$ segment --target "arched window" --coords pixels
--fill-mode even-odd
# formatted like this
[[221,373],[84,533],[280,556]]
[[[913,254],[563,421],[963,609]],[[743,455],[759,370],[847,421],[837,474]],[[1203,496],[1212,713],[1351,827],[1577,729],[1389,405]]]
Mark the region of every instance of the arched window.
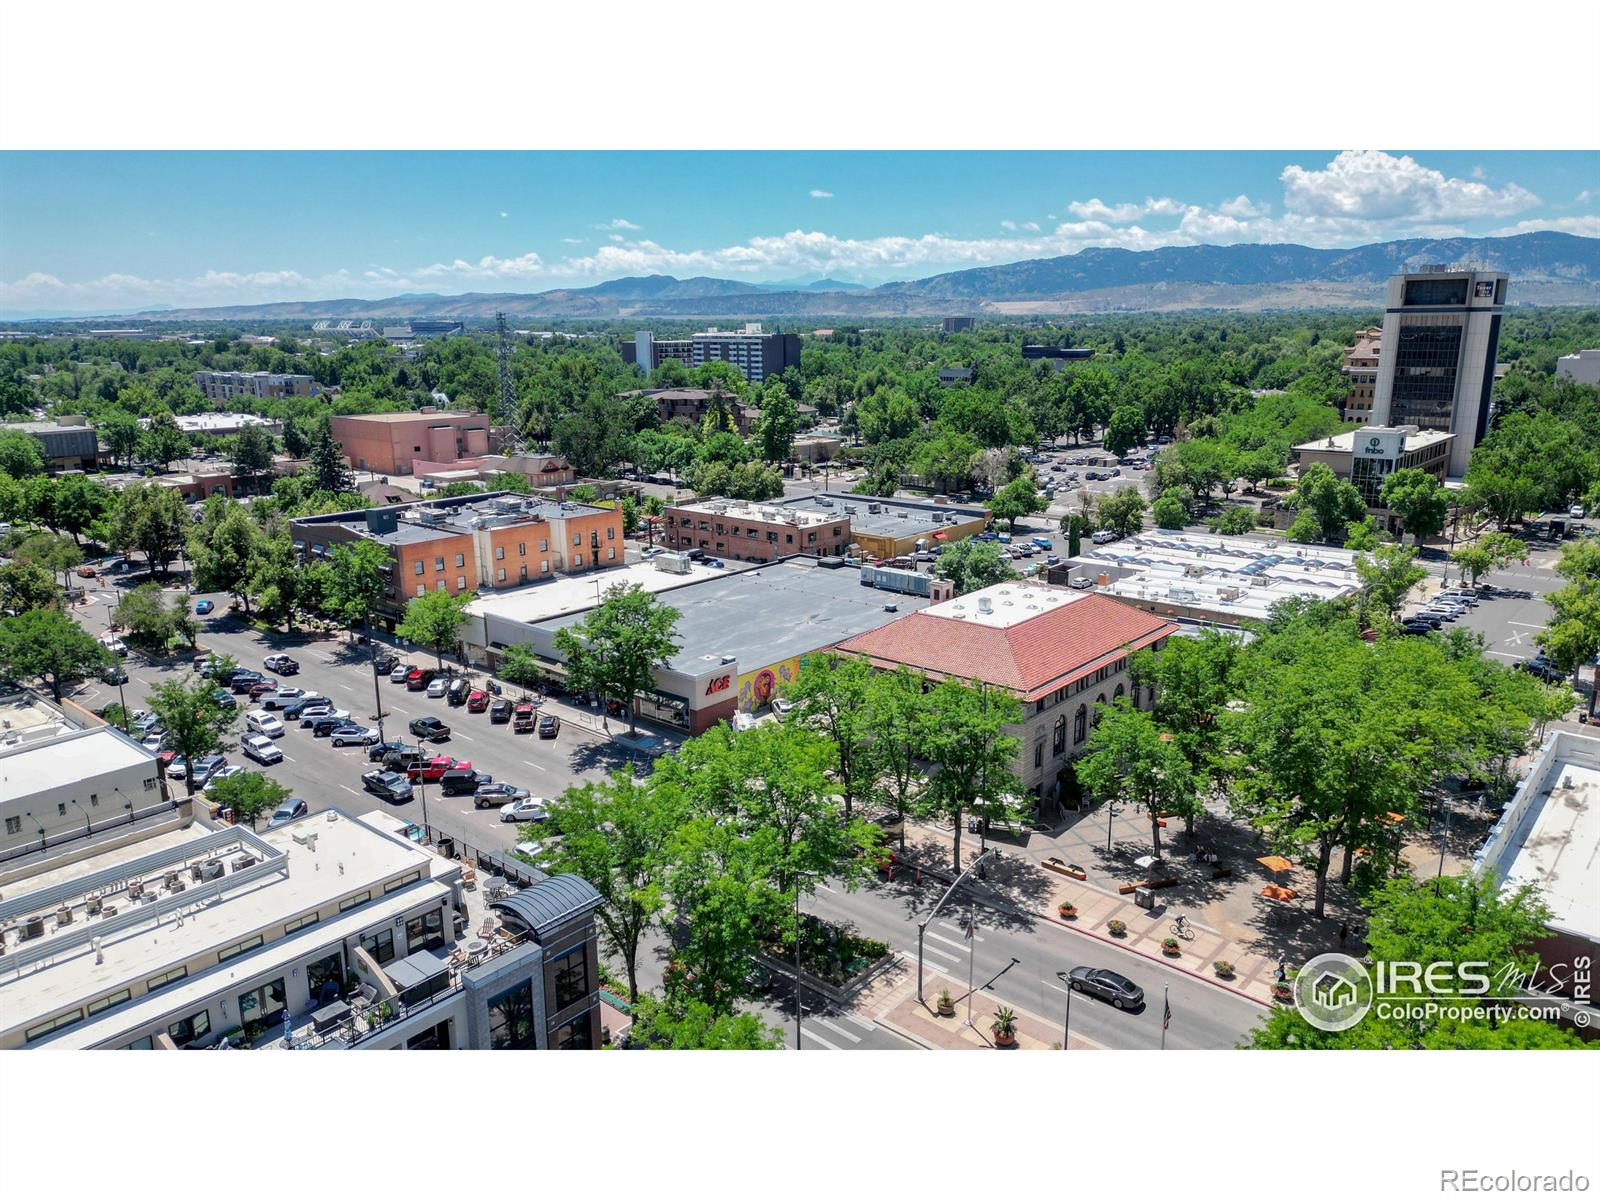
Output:
[[1136,709],[1140,707],[1140,688],[1139,684],[1135,683],[1131,685],[1130,692],[1131,706]]
[[1121,698],[1124,694],[1124,687],[1120,682],[1116,688],[1114,694],[1113,699]]
[[1064,714],[1056,718],[1053,727],[1052,753],[1055,757],[1064,753],[1066,748],[1066,718]]
[[1074,743],[1078,744],[1085,741],[1087,734],[1087,707],[1081,703],[1076,712],[1074,720]]

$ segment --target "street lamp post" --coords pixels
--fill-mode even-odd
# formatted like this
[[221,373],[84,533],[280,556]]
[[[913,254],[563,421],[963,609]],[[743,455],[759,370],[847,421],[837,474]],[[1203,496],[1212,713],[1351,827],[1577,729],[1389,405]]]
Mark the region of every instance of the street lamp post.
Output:
[[795,1050],[801,1050],[801,1031],[803,1011],[801,969],[801,925],[800,888],[797,880],[795,899],[795,954],[794,959],[795,981]]
[[920,1003],[924,998],[923,980],[924,970],[924,945],[926,930],[951,895],[984,859],[996,851],[992,848],[977,856],[972,865],[955,879],[936,903],[926,918],[918,926],[918,948],[917,999]]
[[1107,801],[1108,820],[1107,843],[1106,849],[1108,853],[1112,851],[1113,821],[1118,810],[1114,801]]
[[376,707],[375,714],[380,743],[384,742],[384,711],[377,664],[377,643],[372,636],[370,614],[370,609],[365,617],[364,626],[369,645],[369,656],[373,672],[373,682]]
[[1062,1049],[1066,1051],[1069,1047],[1070,1029],[1070,1012],[1073,990],[1071,986],[1070,971],[1057,971],[1057,975],[1066,985],[1066,999],[1063,1029]]

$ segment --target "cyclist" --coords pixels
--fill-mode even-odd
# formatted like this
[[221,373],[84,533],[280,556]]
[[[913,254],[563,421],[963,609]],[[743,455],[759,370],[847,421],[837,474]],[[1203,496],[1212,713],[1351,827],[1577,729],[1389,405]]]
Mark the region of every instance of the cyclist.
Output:
[[1180,936],[1188,932],[1188,924],[1186,915],[1181,914],[1176,917],[1175,926],[1175,930]]

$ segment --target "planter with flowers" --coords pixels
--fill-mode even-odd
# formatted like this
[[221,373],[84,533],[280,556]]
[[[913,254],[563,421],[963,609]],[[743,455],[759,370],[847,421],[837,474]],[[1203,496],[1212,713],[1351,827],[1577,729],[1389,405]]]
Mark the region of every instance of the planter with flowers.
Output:
[[1069,902],[1062,902],[1058,907],[1058,912],[1061,918],[1066,919],[1074,919],[1077,915],[1078,910],[1075,905]]
[[1119,919],[1112,919],[1107,922],[1107,928],[1110,934],[1115,937],[1121,937],[1125,936],[1127,928],[1125,922]]
[[1163,954],[1169,957],[1178,957],[1181,953],[1181,943],[1175,936],[1168,936],[1162,940],[1161,947]]
[[955,1013],[955,1007],[953,999],[948,989],[943,989],[939,994],[936,1005],[936,1011],[940,1017],[953,1017]]
[[1234,966],[1230,961],[1224,960],[1218,960],[1213,963],[1214,970],[1217,976],[1222,979],[1232,979],[1235,975],[1235,970]]

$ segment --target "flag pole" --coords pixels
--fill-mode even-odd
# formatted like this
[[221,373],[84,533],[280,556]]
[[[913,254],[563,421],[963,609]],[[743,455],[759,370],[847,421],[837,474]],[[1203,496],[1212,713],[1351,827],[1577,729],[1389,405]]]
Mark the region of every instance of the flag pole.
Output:
[[1165,1050],[1166,1034],[1171,1016],[1170,1004],[1168,1000],[1169,985],[1164,985],[1163,992],[1163,1013],[1160,1049]]

